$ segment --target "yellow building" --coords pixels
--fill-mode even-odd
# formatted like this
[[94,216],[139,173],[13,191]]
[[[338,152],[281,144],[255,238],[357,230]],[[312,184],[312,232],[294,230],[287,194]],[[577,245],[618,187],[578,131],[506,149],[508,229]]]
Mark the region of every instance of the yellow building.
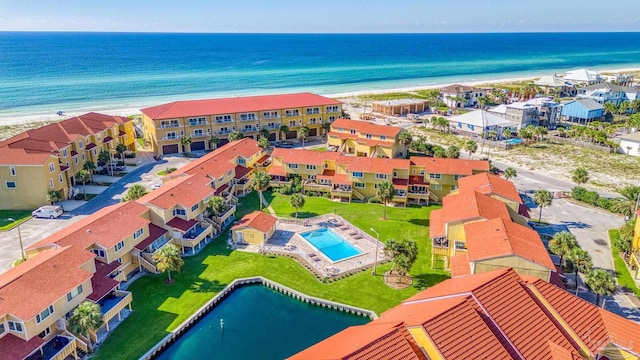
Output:
[[331,124],[331,130],[328,134],[327,139],[327,146],[336,148],[339,153],[348,154],[366,157],[383,157],[392,158],[405,156],[407,149],[401,145],[399,138],[402,133],[407,133],[407,130],[397,127],[373,124],[365,121],[343,119],[339,119]]
[[89,113],[36,129],[30,130],[0,142],[0,207],[4,209],[32,209],[46,204],[46,198],[49,191],[59,191],[63,199],[68,199],[72,193],[79,191],[74,178],[75,174],[82,169],[87,160],[97,163],[99,151],[108,151],[113,155],[118,144],[125,144],[128,150],[135,150],[135,135],[132,121],[127,118],[93,113]]
[[640,276],[640,220],[638,219],[640,216],[640,210],[637,210],[634,231],[631,247],[631,253],[629,261],[629,265],[633,271],[633,277],[637,280]]
[[[239,131],[246,137],[257,139],[263,131],[270,141],[297,138],[299,129],[305,126],[309,128],[309,136],[321,136],[328,125],[342,114],[342,103],[332,99],[309,93],[290,94],[229,98],[200,100],[178,101],[142,109],[145,138],[153,147],[156,154],[171,154],[216,148],[214,140],[218,140],[218,145],[226,145],[230,132]],[[289,130],[285,133],[281,133],[282,125]]]
[[232,238],[235,243],[240,244],[265,245],[271,237],[274,234],[278,220],[276,217],[270,215],[260,211],[255,211],[244,216],[232,229]]

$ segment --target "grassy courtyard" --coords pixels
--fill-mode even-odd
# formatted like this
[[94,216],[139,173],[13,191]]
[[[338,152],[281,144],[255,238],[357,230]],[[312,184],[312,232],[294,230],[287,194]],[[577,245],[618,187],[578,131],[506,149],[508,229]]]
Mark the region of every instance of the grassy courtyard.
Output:
[[[9,230],[27,220],[31,218],[32,210],[0,210],[0,231]],[[14,219],[15,221],[7,220],[10,218]]]
[[[400,291],[387,287],[380,276],[372,277],[369,270],[329,284],[322,283],[291,258],[268,256],[229,250],[225,241],[228,234],[224,233],[210,244],[198,255],[186,258],[182,272],[175,275],[176,283],[169,286],[164,284],[165,275],[150,275],[137,280],[128,288],[134,294],[133,313],[107,339],[94,358],[99,359],[129,359],[139,357],[191,315],[235,278],[261,275],[310,295],[374,310],[378,313],[396,305],[419,290],[448,278],[448,273],[430,270],[430,247],[428,239],[429,214],[433,207],[388,208],[387,214],[389,219],[383,222],[378,220],[382,215],[382,206],[373,204],[357,204],[335,203],[323,198],[308,198],[301,215],[306,217],[335,211],[368,233],[371,226],[380,232],[381,241],[391,238],[412,238],[418,240],[420,255],[411,272],[414,278],[414,286]],[[288,205],[289,198],[278,194],[264,193],[279,216],[292,216],[294,212]],[[258,208],[258,198],[255,192],[241,199],[237,212],[237,219]],[[380,274],[389,269],[390,264],[379,267]]]

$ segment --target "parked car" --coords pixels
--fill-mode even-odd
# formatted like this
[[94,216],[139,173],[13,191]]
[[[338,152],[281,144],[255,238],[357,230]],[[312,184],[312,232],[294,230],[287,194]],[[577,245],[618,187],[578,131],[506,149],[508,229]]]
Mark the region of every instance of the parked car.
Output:
[[62,215],[64,213],[62,206],[48,205],[47,206],[43,206],[33,211],[32,214],[33,217],[42,218],[49,218],[51,219],[56,218]]

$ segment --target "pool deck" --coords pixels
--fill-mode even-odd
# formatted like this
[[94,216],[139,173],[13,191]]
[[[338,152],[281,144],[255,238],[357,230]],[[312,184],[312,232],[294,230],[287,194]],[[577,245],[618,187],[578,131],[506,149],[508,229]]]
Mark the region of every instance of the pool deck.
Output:
[[[298,219],[280,218],[274,234],[264,247],[256,246],[238,246],[234,248],[257,252],[261,251],[281,255],[292,256],[319,276],[328,278],[340,276],[346,273],[354,273],[363,268],[370,268],[374,265],[377,240],[339,216],[328,214],[308,219]],[[329,228],[341,236],[352,245],[363,253],[346,259],[334,262],[302,238],[299,234],[324,227]],[[378,243],[378,264],[386,261],[384,253],[384,244]]]

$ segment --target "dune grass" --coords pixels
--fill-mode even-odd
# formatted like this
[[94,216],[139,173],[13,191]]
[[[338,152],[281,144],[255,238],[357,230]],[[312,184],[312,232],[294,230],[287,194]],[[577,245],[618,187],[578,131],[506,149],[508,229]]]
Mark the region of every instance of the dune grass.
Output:
[[[396,305],[419,290],[449,278],[447,272],[430,270],[430,245],[428,239],[428,219],[430,211],[436,207],[419,207],[403,209],[388,208],[388,221],[378,221],[382,214],[382,206],[373,204],[351,204],[333,203],[325,198],[308,198],[302,216],[310,216],[334,211],[367,232],[372,226],[380,232],[381,240],[404,237],[416,239],[420,245],[420,255],[411,272],[414,278],[414,286],[403,290],[393,290],[384,284],[381,276],[372,276],[368,270],[332,283],[322,283],[295,261],[286,257],[266,256],[238,251],[231,251],[226,244],[227,232],[223,233],[196,256],[184,258],[185,264],[180,273],[171,275],[177,280],[173,285],[164,285],[165,274],[151,275],[138,279],[128,288],[133,294],[133,313],[107,339],[93,359],[130,359],[139,357],[186,319],[234,279],[260,275],[307,294],[372,310],[379,313]],[[288,206],[288,197],[265,191],[265,196],[280,216],[291,216],[293,212]],[[258,198],[255,192],[241,199],[236,214],[237,219],[258,208]],[[378,268],[379,275],[391,268],[389,263]]]

